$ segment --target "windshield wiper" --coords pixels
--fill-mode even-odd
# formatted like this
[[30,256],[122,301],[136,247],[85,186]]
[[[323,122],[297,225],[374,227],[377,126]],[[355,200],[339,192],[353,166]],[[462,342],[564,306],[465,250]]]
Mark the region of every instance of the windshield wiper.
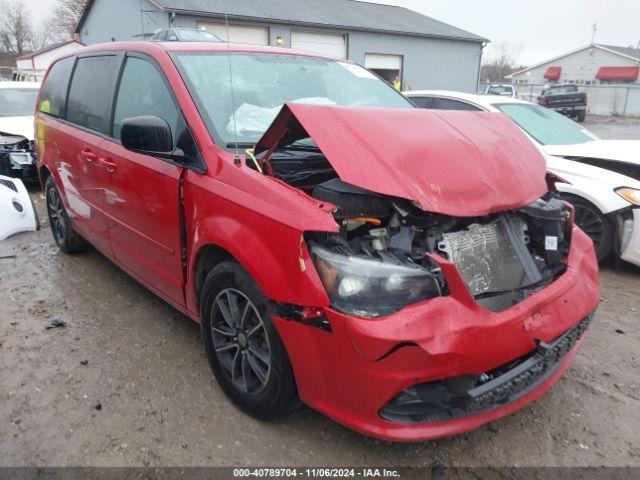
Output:
[[288,145],[282,146],[277,150],[284,151],[303,152],[320,153],[320,149],[314,144],[304,143],[300,141],[296,141]]
[[230,142],[226,144],[227,149],[228,148],[232,148],[247,149],[255,147],[255,143],[245,142]]

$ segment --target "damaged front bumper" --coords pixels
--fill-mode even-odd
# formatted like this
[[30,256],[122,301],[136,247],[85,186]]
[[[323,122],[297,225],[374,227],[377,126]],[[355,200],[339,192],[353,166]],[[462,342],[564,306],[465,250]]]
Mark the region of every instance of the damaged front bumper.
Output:
[[[474,301],[460,275],[452,264],[443,264],[451,295],[428,300],[381,319],[367,319],[350,316],[328,309],[324,310],[331,332],[283,318],[273,318],[292,362],[300,396],[305,403],[348,427],[377,438],[400,441],[415,441],[451,435],[474,429],[485,423],[502,417],[530,403],[547,391],[568,367],[582,341],[582,334],[599,300],[597,264],[591,242],[583,232],[575,228],[566,272],[550,285],[509,309],[501,312],[491,312]],[[390,414],[389,406],[396,406],[406,392],[415,393],[434,383],[445,384],[467,403],[439,411],[414,404],[423,409],[411,418],[401,418]]]
[[0,145],[0,174],[10,176],[14,178],[18,178],[28,182],[38,182],[36,163],[36,158],[32,142],[29,142],[29,148],[12,148],[12,146]]
[[380,416],[388,421],[412,424],[449,420],[474,414],[490,411],[513,402],[533,391],[547,381],[560,366],[585,333],[593,317],[592,313],[549,345],[538,339],[536,350],[522,358],[480,375],[468,375],[416,385],[400,393],[380,410]]

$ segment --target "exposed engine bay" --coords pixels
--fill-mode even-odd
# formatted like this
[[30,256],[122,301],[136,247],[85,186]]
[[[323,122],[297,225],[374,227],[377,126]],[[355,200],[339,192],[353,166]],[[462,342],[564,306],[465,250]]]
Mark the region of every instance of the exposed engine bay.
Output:
[[437,257],[453,262],[475,300],[487,309],[498,312],[510,308],[546,286],[565,271],[564,261],[569,251],[569,224],[571,213],[565,203],[551,194],[525,207],[481,217],[456,217],[426,212],[409,200],[380,195],[346,183],[339,179],[329,163],[313,145],[301,142],[274,152],[269,161],[272,175],[306,192],[315,199],[335,205],[334,217],[341,228],[338,234],[308,233],[306,237],[319,274],[334,307],[342,312],[367,317],[390,315],[406,306],[449,293],[446,281]]
[[37,177],[35,163],[34,142],[21,135],[16,135],[0,132],[0,175],[5,175],[29,181],[37,181]]

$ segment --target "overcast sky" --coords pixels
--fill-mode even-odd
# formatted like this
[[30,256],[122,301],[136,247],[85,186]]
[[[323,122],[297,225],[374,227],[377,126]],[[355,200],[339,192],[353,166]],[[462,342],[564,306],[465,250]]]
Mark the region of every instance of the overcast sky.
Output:
[[[597,42],[622,46],[637,45],[640,40],[640,0],[369,0],[374,2],[403,6],[490,39],[494,43],[504,42],[522,45],[523,49],[520,58],[521,64],[532,64],[591,43],[592,23],[598,23]],[[25,0],[37,20],[50,12],[56,0]]]

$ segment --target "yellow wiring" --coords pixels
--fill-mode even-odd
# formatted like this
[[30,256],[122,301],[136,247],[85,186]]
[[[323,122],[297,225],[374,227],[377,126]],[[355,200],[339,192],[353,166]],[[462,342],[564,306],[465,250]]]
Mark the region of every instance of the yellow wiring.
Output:
[[246,149],[246,153],[247,155],[252,161],[258,170],[262,175],[263,171],[261,167],[254,154],[254,149]]

